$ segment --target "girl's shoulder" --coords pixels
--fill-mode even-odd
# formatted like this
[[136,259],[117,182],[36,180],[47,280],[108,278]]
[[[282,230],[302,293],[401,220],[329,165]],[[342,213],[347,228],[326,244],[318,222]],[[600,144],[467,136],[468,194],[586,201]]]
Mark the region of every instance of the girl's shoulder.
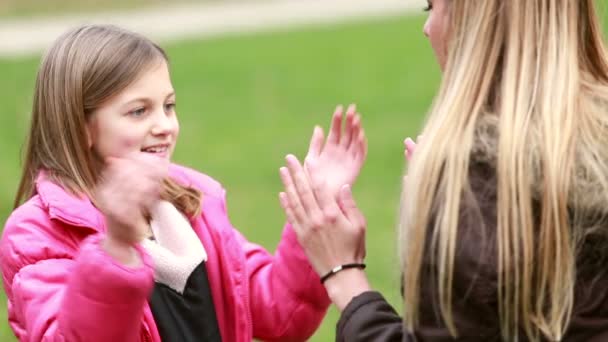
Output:
[[203,195],[223,198],[225,191],[221,183],[210,176],[188,167],[176,164],[171,164],[169,172],[170,173],[170,177],[184,185],[195,188],[205,194]]
[[42,200],[39,194],[36,194],[11,212],[4,225],[3,235],[10,233],[11,229],[20,226],[25,222],[34,223],[50,223],[51,219],[48,208]]
[[103,218],[101,214],[86,196],[77,196],[66,191],[59,185],[43,177],[39,177],[36,182],[36,193],[12,212],[5,223],[0,242],[0,260],[5,264],[8,259],[25,264],[33,263],[38,260],[70,255],[75,252],[81,239],[92,233],[99,232],[103,226]]
[[60,221],[55,219],[53,210],[45,203],[39,195],[34,196],[14,210],[10,215],[5,223],[0,242],[0,268],[6,280],[11,283],[14,275],[23,267],[34,264],[42,260],[51,259],[61,259],[74,254],[77,248],[77,243],[69,233],[71,231]]

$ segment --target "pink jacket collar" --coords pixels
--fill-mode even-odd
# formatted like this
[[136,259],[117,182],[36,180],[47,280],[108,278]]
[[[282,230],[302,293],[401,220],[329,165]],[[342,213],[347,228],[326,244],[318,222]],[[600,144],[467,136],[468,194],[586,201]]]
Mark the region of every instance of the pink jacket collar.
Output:
[[46,177],[46,173],[42,170],[39,174],[35,182],[36,191],[40,198],[41,202],[47,209],[51,218],[60,220],[73,226],[91,229],[96,232],[105,231],[105,219],[101,213],[86,196],[77,196],[67,191],[59,185],[52,182]]

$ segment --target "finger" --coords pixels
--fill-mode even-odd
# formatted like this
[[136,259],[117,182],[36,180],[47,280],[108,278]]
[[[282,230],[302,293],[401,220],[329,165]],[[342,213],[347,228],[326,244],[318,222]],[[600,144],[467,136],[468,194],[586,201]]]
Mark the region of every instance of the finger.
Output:
[[405,154],[408,161],[411,160],[412,157],[416,147],[416,144],[410,137],[406,138],[404,142],[405,148]]
[[149,177],[157,182],[168,177],[170,163],[168,159],[152,155],[148,156],[140,153],[134,161],[139,173],[145,173]]
[[127,160],[122,158],[110,157],[106,157],[104,160],[104,167],[101,175],[102,181],[116,180],[133,171],[133,165]]
[[288,169],[286,167],[282,167],[278,170],[280,171],[280,176],[284,186],[286,195],[291,209],[292,217],[295,222],[301,222],[306,219],[307,215],[301,203],[294,184]]
[[356,113],[354,116],[352,123],[351,136],[349,144],[347,147],[348,151],[351,152],[357,148],[359,147],[358,144],[359,135],[360,135],[362,129],[361,124],[361,119],[360,114]]
[[120,184],[121,187],[119,191],[123,192],[129,197],[133,204],[144,210],[146,210],[152,206],[152,204],[159,200],[161,189],[161,183],[156,181],[156,180],[148,175],[143,174],[138,176],[132,176],[123,183]]
[[416,142],[415,142],[409,137],[405,139],[404,143],[406,147],[407,148],[411,150],[415,149],[416,145]]
[[141,153],[132,153],[127,156],[120,158],[111,157],[106,159],[105,178],[116,184],[120,184],[122,191],[142,191],[142,186],[146,186],[148,182],[158,183],[168,175],[168,161],[155,156],[145,156]]
[[345,125],[343,135],[340,140],[340,145],[347,149],[353,137],[353,122],[356,112],[356,106],[352,103],[348,108],[346,114],[345,121]]
[[290,173],[301,203],[306,212],[311,216],[318,214],[319,209],[307,176],[303,168],[295,156],[291,155],[287,155],[286,159],[287,163],[287,167]]
[[170,163],[168,159],[154,154],[149,153],[131,152],[121,159],[134,164],[139,167],[159,169],[168,168]]
[[310,142],[308,151],[306,159],[308,157],[315,158],[319,156],[323,147],[324,137],[323,129],[319,126],[315,126]]
[[145,215],[142,212],[138,217],[138,218],[134,223],[133,228],[131,231],[131,235],[132,243],[136,243],[141,241],[141,240],[145,239],[148,234],[149,230],[149,222]]
[[294,213],[290,202],[289,201],[288,195],[284,192],[280,192],[279,195],[279,200],[284,212],[286,216],[287,221],[291,224],[294,229],[298,234],[299,226],[299,225],[296,217]]
[[325,207],[327,200],[322,196],[322,192],[326,186],[326,182],[319,170],[318,160],[311,160],[307,166],[307,170],[310,181],[311,188],[313,192],[313,194],[317,200],[317,203],[320,209],[321,208]]
[[311,165],[309,172],[309,174],[314,195],[317,201],[317,204],[320,210],[330,222],[336,220],[340,215],[340,209],[336,202],[336,196],[329,189],[325,180],[318,170],[318,166],[315,160]]
[[163,186],[163,182],[168,176],[168,169],[166,169],[162,166],[147,167],[141,164],[137,166],[134,174],[128,176],[132,179],[132,184],[138,184],[142,182],[147,186],[149,190],[154,191],[160,191]]
[[359,135],[356,142],[357,147],[356,148],[356,152],[355,156],[357,160],[364,161],[366,158],[368,150],[367,137],[366,139],[365,133],[362,129],[359,133]]
[[140,196],[137,203],[139,204],[143,212],[150,213],[154,208],[161,200],[161,196],[162,188],[160,185],[154,184],[150,184],[152,185],[148,185],[148,189],[140,192]]
[[350,185],[346,184],[341,188],[338,202],[342,211],[348,220],[354,225],[359,228],[365,228],[365,220],[363,215],[358,208],[353,198],[352,193]]
[[328,143],[337,144],[339,143],[341,136],[342,115],[343,109],[342,105],[338,105],[333,114],[330,128],[329,133],[327,140]]

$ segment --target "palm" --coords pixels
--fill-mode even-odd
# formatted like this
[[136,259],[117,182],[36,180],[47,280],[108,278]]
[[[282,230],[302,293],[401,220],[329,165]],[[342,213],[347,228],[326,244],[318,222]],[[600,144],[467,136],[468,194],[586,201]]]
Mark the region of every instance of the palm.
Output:
[[[339,190],[343,185],[348,184],[353,185],[362,167],[366,157],[367,151],[367,144],[364,132],[361,123],[359,114],[355,114],[355,106],[350,106],[343,120],[342,108],[338,107],[334,113],[327,141],[324,142],[323,130],[319,127],[316,127],[311,140],[310,146],[305,163],[314,160],[315,164],[315,172],[319,174],[332,194],[337,195]],[[342,129],[342,120],[344,123],[344,129]]]

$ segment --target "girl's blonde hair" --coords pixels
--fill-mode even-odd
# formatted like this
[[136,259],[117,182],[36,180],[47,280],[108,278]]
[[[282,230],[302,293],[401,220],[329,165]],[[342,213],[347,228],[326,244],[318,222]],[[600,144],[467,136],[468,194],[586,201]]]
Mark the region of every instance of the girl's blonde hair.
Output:
[[[577,215],[570,215],[568,210],[608,203],[608,57],[602,41],[600,24],[592,0],[542,0],[524,1],[486,0],[449,0],[448,59],[441,87],[423,130],[424,140],[414,155],[404,186],[400,224],[400,244],[404,270],[405,324],[411,331],[418,322],[419,299],[424,257],[431,256],[441,315],[452,335],[458,335],[453,314],[454,261],[459,238],[459,215],[464,206],[480,207],[470,195],[469,170],[472,150],[490,146],[497,179],[496,264],[498,276],[498,297],[501,331],[504,339],[517,339],[521,330],[531,339],[561,340],[568,325],[573,308],[577,256],[585,233],[578,228]],[[478,135],[480,123],[496,121],[494,137]]]
[[[122,91],[155,63],[168,60],[166,53],[158,46],[146,38],[134,33],[110,25],[88,25],[71,30],[59,37],[43,58],[36,80],[30,129],[22,174],[14,204],[15,208],[35,194],[35,179],[42,170],[48,177],[76,195],[84,194],[93,199],[93,190],[100,176],[94,155],[87,143],[86,122],[94,111],[105,102]],[[201,195],[199,191],[181,185],[171,179],[164,179],[161,197],[170,201],[185,214],[193,216],[200,212]]]

